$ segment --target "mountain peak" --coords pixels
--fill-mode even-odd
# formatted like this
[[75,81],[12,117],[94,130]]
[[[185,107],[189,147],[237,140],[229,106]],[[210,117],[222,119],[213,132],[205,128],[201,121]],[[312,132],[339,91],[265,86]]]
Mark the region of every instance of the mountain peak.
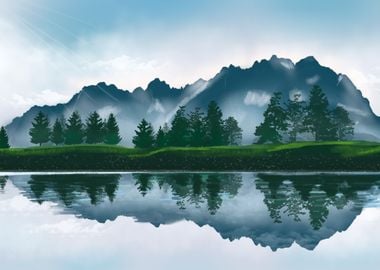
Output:
[[147,91],[152,91],[164,89],[171,89],[169,85],[164,81],[160,80],[159,78],[155,78],[154,80],[149,83],[147,87]]
[[298,62],[297,63],[296,65],[303,63],[314,64],[320,65],[319,63],[314,56],[309,56],[307,57],[302,59]]
[[277,61],[280,59],[276,56],[278,55],[273,54],[275,55],[272,55],[269,61],[274,62],[272,61]]
[[282,67],[286,69],[291,70],[294,68],[294,62],[293,64],[292,60],[285,58],[280,58],[276,56],[278,55],[272,55],[272,56],[269,61],[273,66],[277,66]]

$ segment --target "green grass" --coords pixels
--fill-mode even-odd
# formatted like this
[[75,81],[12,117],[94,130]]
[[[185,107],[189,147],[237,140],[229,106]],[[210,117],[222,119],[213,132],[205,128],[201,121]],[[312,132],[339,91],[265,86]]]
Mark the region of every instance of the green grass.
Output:
[[380,171],[380,144],[371,142],[355,141],[346,142],[300,142],[288,144],[233,146],[207,147],[196,147],[192,148],[182,147],[170,147],[159,149],[152,149],[148,150],[106,145],[77,145],[53,147],[49,146],[39,147],[4,149],[0,151],[0,170],[30,171],[47,170],[172,170],[329,170],[359,170]]

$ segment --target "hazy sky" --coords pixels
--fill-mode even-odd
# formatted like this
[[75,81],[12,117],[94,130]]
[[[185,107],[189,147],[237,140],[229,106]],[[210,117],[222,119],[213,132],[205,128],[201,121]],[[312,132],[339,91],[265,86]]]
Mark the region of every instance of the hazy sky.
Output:
[[53,104],[66,101],[83,86],[103,81],[116,84],[120,88],[131,90],[138,86],[146,87],[148,82],[158,77],[175,86],[181,86],[201,78],[207,79],[216,74],[223,66],[231,64],[248,67],[256,60],[267,58],[274,54],[297,61],[305,56],[314,55],[321,64],[333,68],[336,72],[347,74],[369,99],[375,112],[380,115],[380,36],[378,30],[380,23],[380,0],[322,0],[318,1],[290,0],[267,0],[263,1],[247,0],[162,0],[158,1],[128,0],[121,1],[117,0],[0,0],[0,92],[0,124],[4,124],[33,105]]

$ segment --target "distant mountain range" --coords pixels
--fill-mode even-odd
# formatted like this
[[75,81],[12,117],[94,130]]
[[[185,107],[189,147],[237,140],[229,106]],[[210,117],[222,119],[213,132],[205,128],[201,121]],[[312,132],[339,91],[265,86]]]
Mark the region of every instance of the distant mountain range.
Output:
[[98,111],[101,116],[106,117],[111,111],[115,114],[118,120],[123,138],[122,144],[130,146],[134,131],[139,121],[144,118],[153,123],[155,128],[170,120],[179,106],[186,105],[189,110],[199,107],[205,110],[211,100],[217,101],[223,111],[225,117],[232,116],[238,120],[243,130],[243,143],[253,143],[255,128],[262,120],[264,111],[272,94],[277,91],[282,91],[285,100],[295,93],[300,93],[306,99],[312,86],[318,84],[325,92],[332,106],[341,105],[349,112],[356,125],[355,129],[356,133],[355,139],[380,140],[380,118],[374,114],[367,100],[346,75],[338,74],[329,68],[320,65],[314,57],[307,57],[295,63],[288,59],[273,56],[268,60],[256,61],[250,68],[243,68],[234,66],[224,67],[211,79],[207,81],[200,79],[181,88],[173,88],[164,81],[155,79],[149,83],[146,89],[138,88],[132,91],[118,89],[115,85],[108,85],[103,82],[85,87],[71,98],[67,103],[50,106],[34,106],[24,113],[21,117],[17,117],[6,127],[10,138],[11,146],[30,146],[28,133],[32,120],[39,110],[48,114],[51,121],[58,117],[67,117],[76,109],[85,119],[91,111]]

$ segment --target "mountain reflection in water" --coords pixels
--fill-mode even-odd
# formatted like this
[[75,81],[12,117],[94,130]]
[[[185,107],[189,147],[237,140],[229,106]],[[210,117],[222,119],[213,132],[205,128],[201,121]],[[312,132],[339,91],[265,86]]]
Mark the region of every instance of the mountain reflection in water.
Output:
[[260,173],[129,173],[127,174],[84,174],[62,175],[18,175],[0,178],[0,188],[4,189],[7,181],[11,181],[18,188],[31,200],[41,204],[46,201],[57,203],[57,207],[61,212],[74,214],[79,218],[91,219],[102,223],[108,220],[114,220],[119,216],[133,217],[138,222],[148,222],[156,226],[184,220],[192,221],[200,226],[207,225],[211,226],[225,239],[233,240],[248,237],[257,245],[268,246],[273,250],[290,247],[294,242],[307,249],[313,250],[321,240],[329,238],[337,232],[345,231],[366,206],[378,195],[379,175],[326,174],[304,175],[285,175]]

